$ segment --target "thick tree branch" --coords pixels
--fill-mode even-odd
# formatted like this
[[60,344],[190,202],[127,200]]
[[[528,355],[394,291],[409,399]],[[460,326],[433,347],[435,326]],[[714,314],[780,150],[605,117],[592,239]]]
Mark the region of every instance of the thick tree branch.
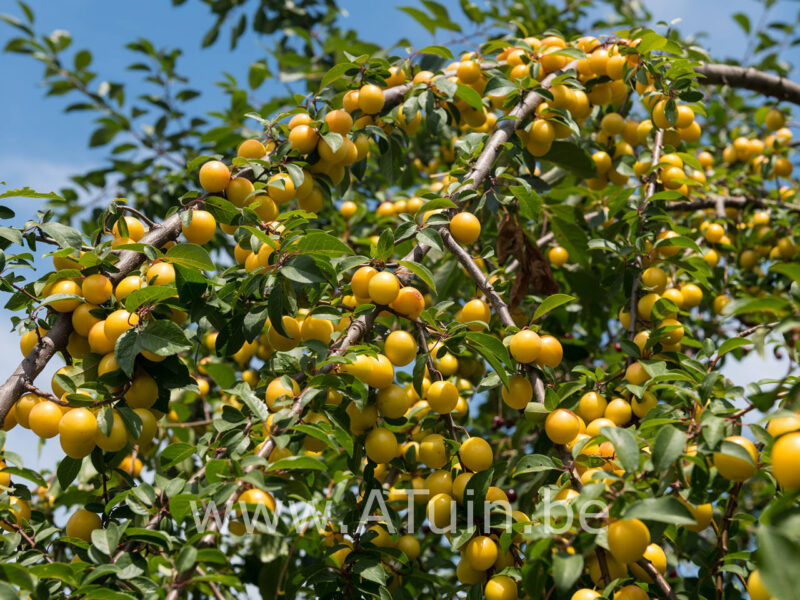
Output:
[[[384,92],[384,104],[383,113],[387,112],[403,101],[408,93],[415,85],[412,80],[406,83],[388,88]],[[487,62],[480,64],[480,70],[485,71],[497,68],[504,65],[506,63],[495,63]],[[430,83],[432,84],[438,77],[447,77],[456,75],[457,69],[451,69],[446,71],[442,75],[435,77]]]
[[[495,131],[486,142],[483,150],[476,161],[472,169],[464,178],[464,185],[460,186],[456,192],[467,190],[475,190],[488,175],[494,162],[502,149],[503,144],[509,141],[514,133],[546,98],[532,91],[527,93],[517,105],[512,109],[507,118],[500,122]],[[577,61],[572,61],[562,69],[552,73],[542,80],[541,87],[549,90],[554,79],[577,66]]]
[[782,207],[788,210],[800,212],[800,205],[790,203],[786,203],[778,200],[758,198],[751,198],[740,196],[735,196],[729,197],[716,195],[712,195],[704,199],[689,201],[681,201],[671,202],[664,204],[664,209],[670,211],[676,211],[680,212],[714,208],[720,203],[727,207],[742,209],[749,207],[759,208]]
[[795,104],[800,106],[800,85],[792,81],[779,76],[766,73],[753,68],[721,64],[704,64],[694,68],[696,72],[706,78],[698,80],[700,84],[725,85],[736,88],[746,89]]
[[500,320],[505,327],[515,326],[514,322],[507,305],[495,290],[489,281],[487,276],[483,273],[469,253],[455,240],[447,227],[442,227],[439,231],[445,246],[462,265],[476,285],[489,301]]
[[56,320],[54,326],[47,332],[22,361],[5,383],[0,388],[0,423],[2,423],[18,398],[23,394],[57,351],[65,348],[72,328],[71,313],[61,313]]
[[[44,368],[56,352],[66,347],[69,335],[72,331],[71,314],[62,312],[48,333],[42,338],[20,364],[14,372],[0,388],[0,423],[4,420],[6,415],[20,396]],[[143,244],[148,244],[159,248],[169,241],[176,239],[181,230],[180,213],[176,213],[160,224],[154,227],[139,241]],[[119,254],[119,260],[115,265],[117,272],[109,274],[109,278],[115,285],[145,261],[146,256],[142,253],[123,249]]]

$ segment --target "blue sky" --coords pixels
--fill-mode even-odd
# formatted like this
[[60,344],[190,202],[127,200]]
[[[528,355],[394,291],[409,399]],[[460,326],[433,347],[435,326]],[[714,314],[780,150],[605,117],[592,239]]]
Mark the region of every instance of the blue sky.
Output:
[[[37,17],[37,31],[67,30],[73,35],[73,49],[90,48],[94,57],[93,70],[98,71],[98,79],[132,80],[123,69],[134,60],[123,44],[143,35],[159,47],[181,47],[184,51],[177,70],[190,78],[190,85],[204,92],[192,108],[200,114],[216,108],[223,97],[214,84],[224,70],[244,82],[249,64],[267,55],[256,37],[246,34],[233,54],[227,50],[227,29],[216,45],[202,51],[198,42],[212,21],[205,6],[194,0],[176,9],[166,0],[138,0],[126,3],[79,0],[57,2],[30,0]],[[43,68],[29,57],[4,54],[0,58],[0,81],[6,82],[0,98],[0,112],[3,116],[0,151],[0,179],[13,188],[26,185],[45,192],[65,185],[68,175],[99,166],[105,151],[87,148],[88,136],[94,128],[90,118],[82,113],[62,114],[65,98],[46,98],[39,83]],[[702,43],[717,58],[732,56],[741,59],[746,44],[740,29],[729,16],[739,11],[749,14],[753,23],[758,21],[761,8],[756,0],[643,0],[654,14],[654,22],[681,18],[680,30],[689,34],[708,32]],[[435,40],[409,17],[391,6],[415,4],[414,0],[399,2],[355,0],[340,0],[340,4],[347,12],[341,16],[343,26],[356,29],[364,39],[381,43],[405,37],[418,47],[451,38],[445,31]],[[57,441],[47,442],[40,457],[35,450],[38,441],[30,432],[16,427],[9,436],[8,447],[22,453],[28,467],[52,467],[61,453]],[[724,371],[738,384],[766,377],[781,377],[787,365],[770,357],[764,361],[753,352],[739,367],[730,362]],[[17,334],[10,334],[9,316],[3,312],[0,316],[0,361],[8,370],[20,360]],[[33,217],[40,204],[36,200],[12,201],[18,221]],[[794,14],[781,1],[770,17],[793,20]],[[58,365],[51,366],[40,376],[38,383],[44,388]],[[12,29],[0,22],[0,45],[5,45]],[[441,0],[454,16],[460,14],[456,0]],[[782,57],[795,63],[800,57],[796,48]],[[270,96],[267,83],[255,95],[264,98]],[[15,4],[6,1],[2,10],[15,13]]]

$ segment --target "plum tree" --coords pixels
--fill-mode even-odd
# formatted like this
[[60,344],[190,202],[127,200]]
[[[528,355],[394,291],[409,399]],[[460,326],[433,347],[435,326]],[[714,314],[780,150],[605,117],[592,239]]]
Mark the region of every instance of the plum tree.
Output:
[[[165,85],[161,96],[96,79],[89,50],[71,51],[68,33],[40,36],[29,6],[5,21],[18,32],[5,48],[43,62],[49,95],[82,97],[67,108],[97,113],[91,146],[108,146],[109,166],[74,178],[83,191],[122,190],[103,205],[82,206],[77,190],[6,190],[0,196],[46,199],[50,208],[0,232],[2,290],[25,357],[0,388],[0,521],[4,530],[0,590],[9,597],[233,598],[257,588],[264,598],[616,598],[797,598],[800,582],[797,513],[800,404],[795,366],[800,348],[800,279],[791,105],[800,105],[800,86],[788,80],[770,31],[794,29],[788,22],[752,27],[753,69],[717,62],[673,27],[663,34],[631,3],[615,0],[616,27],[586,26],[588,0],[562,8],[541,0],[479,6],[463,1],[457,21],[436,1],[402,9],[429,31],[470,29],[466,37],[422,48],[369,44],[339,27],[336,2],[278,3],[252,0],[213,7],[218,20],[204,39],[210,46],[236,6],[235,43],[251,23],[272,54],[249,67],[247,90],[229,75],[221,85],[231,104],[204,119],[185,104],[198,94],[176,70],[177,54],[141,38],[128,44],[148,85]],[[754,351],[789,355],[791,368],[784,378],[736,386],[719,368]],[[36,471],[24,465],[14,447],[21,428],[59,445],[59,464]],[[289,88],[260,103],[255,92],[279,70]],[[301,503],[321,514],[322,523],[296,521]],[[59,367],[48,389],[36,378],[50,362]]]

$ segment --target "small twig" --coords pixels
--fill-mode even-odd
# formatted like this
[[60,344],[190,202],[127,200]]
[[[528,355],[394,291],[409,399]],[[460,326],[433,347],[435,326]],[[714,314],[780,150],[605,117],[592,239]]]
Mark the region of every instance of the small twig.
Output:
[[722,600],[724,596],[724,574],[721,569],[728,551],[729,531],[733,515],[738,504],[738,496],[742,486],[741,482],[734,485],[729,494],[726,510],[720,523],[720,529],[717,544],[717,558],[711,570],[711,575],[715,580],[716,600]]
[[664,595],[669,600],[678,600],[678,599],[667,580],[663,576],[648,559],[642,558],[635,562],[637,563],[656,584]]
[[[734,338],[745,338],[761,328],[771,329],[777,326],[780,322],[776,322],[764,323],[755,325],[744,330],[735,335]],[[721,358],[718,354],[715,358],[710,361],[707,370],[709,372],[713,371]]]
[[602,549],[598,547],[595,550],[603,581],[605,587],[611,582],[611,579],[606,558],[605,553]]
[[582,481],[575,467],[574,460],[565,446],[561,445],[557,445],[556,447],[562,462],[565,466],[569,475],[573,489],[579,492],[582,488]]
[[[38,232],[35,236],[36,241],[37,241],[61,247],[61,245],[57,241],[50,237],[42,234]],[[93,246],[83,245],[79,248],[83,251],[91,252],[95,250]]]
[[[640,254],[637,254],[634,260],[634,269],[629,309],[629,314],[630,318],[628,330],[628,335],[631,340],[635,337],[638,305],[638,293],[640,282],[640,273],[642,265],[642,258]],[[643,214],[645,208],[655,191],[657,176],[657,171],[655,170],[649,175],[645,190],[645,192],[638,209],[639,219],[637,229],[639,234],[645,221]],[[657,165],[660,161],[663,142],[663,130],[659,129],[655,133],[654,145],[652,155],[652,164]],[[630,364],[632,357],[628,356],[628,364]]]
[[115,203],[115,206],[119,209],[123,211],[129,212],[137,217],[146,223],[149,227],[153,227],[156,223],[148,217],[139,210],[127,205],[119,203]]
[[13,522],[13,526],[17,533],[34,549],[40,551],[45,559],[49,564],[54,562],[47,551],[47,550],[41,547],[29,536],[25,532],[22,527],[14,523]]
[[207,425],[211,423],[213,419],[207,418],[209,419],[205,419],[191,422],[175,423],[171,423],[166,426],[168,427],[186,428]]
[[[206,585],[208,585],[210,589],[216,600],[225,600],[224,596],[221,593],[219,589],[215,583],[211,581],[205,581]],[[205,577],[206,573],[199,567],[195,568],[201,577]],[[276,589],[280,589],[279,587]]]

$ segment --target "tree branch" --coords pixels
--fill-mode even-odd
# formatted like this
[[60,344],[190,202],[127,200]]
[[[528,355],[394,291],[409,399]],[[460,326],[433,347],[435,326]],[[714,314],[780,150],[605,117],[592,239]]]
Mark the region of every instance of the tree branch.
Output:
[[12,374],[0,388],[0,423],[2,423],[18,398],[26,391],[27,387],[44,368],[57,351],[65,348],[72,328],[71,313],[60,313],[53,326],[40,340],[23,360]]
[[676,211],[681,212],[712,208],[716,208],[718,203],[722,203],[725,207],[731,207],[741,209],[749,207],[761,208],[776,207],[782,207],[792,211],[800,212],[800,205],[790,203],[786,203],[778,200],[758,198],[750,198],[742,196],[735,196],[729,197],[716,195],[712,195],[705,199],[690,201],[681,201],[671,202],[664,204],[664,209],[670,211]]
[[715,580],[715,588],[716,600],[722,600],[724,596],[724,574],[721,569],[728,551],[729,531],[732,518],[738,504],[738,496],[742,486],[740,481],[730,490],[727,506],[721,522],[717,542],[718,556],[711,570],[711,573]]
[[[4,420],[8,412],[23,392],[28,384],[32,383],[56,352],[66,347],[69,335],[72,331],[71,314],[62,312],[48,333],[38,342],[13,373],[0,388],[0,423]],[[181,230],[180,211],[154,227],[139,242],[143,244],[148,244],[159,248],[169,241],[176,239]],[[143,253],[129,250],[120,250],[119,260],[115,265],[117,272],[108,275],[112,283],[116,284],[145,261],[146,257]]]
[[656,584],[664,595],[669,600],[679,600],[667,581],[651,562],[645,558],[641,558],[635,563],[644,570],[647,574]]
[[702,84],[719,85],[725,85],[735,88],[747,89],[767,96],[774,97],[800,106],[800,85],[792,81],[779,76],[766,73],[753,68],[721,64],[704,64],[694,68],[695,72],[706,77],[698,82]]
[[[629,321],[628,334],[631,341],[635,336],[638,305],[638,300],[637,298],[640,280],[639,272],[642,266],[642,260],[641,255],[637,254],[634,261],[635,270],[632,284],[629,311],[630,320]],[[649,176],[645,189],[644,195],[639,206],[639,221],[638,228],[640,232],[644,221],[642,214],[644,208],[655,192],[657,175],[657,171],[653,171]],[[659,129],[655,133],[654,146],[652,156],[652,164],[655,165],[660,162],[663,142],[663,130]],[[630,356],[627,361],[630,363]]]
[[[495,131],[486,142],[484,148],[475,163],[472,169],[464,178],[465,184],[459,187],[456,192],[467,190],[475,190],[487,176],[502,147],[526,119],[535,112],[536,108],[546,99],[534,91],[529,91],[511,111],[508,118],[500,122]],[[576,68],[578,61],[572,61],[561,70],[555,71],[542,80],[540,87],[546,89],[550,88],[554,79],[565,72]]]

